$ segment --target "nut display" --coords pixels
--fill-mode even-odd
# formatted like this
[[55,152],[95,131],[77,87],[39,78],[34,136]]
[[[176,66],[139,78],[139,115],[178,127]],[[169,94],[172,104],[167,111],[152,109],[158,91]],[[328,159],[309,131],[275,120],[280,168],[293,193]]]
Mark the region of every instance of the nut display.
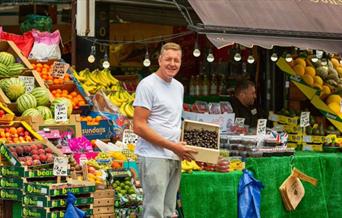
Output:
[[189,145],[197,146],[206,148],[217,149],[218,145],[217,146],[218,138],[218,133],[215,131],[211,131],[202,129],[200,130],[196,129],[193,129],[189,130],[184,130],[184,141]]

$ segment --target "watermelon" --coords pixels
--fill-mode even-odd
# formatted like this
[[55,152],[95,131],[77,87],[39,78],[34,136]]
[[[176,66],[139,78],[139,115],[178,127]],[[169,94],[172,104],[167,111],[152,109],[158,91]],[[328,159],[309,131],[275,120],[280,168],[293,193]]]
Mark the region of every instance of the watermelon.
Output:
[[41,116],[41,114],[37,109],[33,108],[30,108],[26,110],[22,113],[21,117],[22,116]]
[[16,100],[17,106],[18,111],[22,113],[23,112],[28,109],[33,108],[35,108],[37,106],[37,102],[35,97],[32,94],[26,93],[22,95]]
[[50,94],[48,89],[43,87],[37,87],[33,89],[31,93],[36,99],[37,101],[37,105],[40,106],[44,106],[48,105],[49,101],[49,94]]
[[8,66],[14,63],[15,63],[15,57],[10,53],[3,51],[4,52],[0,52],[0,63],[4,64],[4,65]]
[[39,111],[42,116],[44,120],[51,119],[53,118],[52,112],[51,112],[50,108],[49,108],[45,106],[38,106],[36,109]]
[[69,99],[61,97],[62,98],[56,98],[52,101],[51,106],[52,107],[50,107],[53,114],[54,114],[55,106],[55,105],[64,103],[65,104],[66,104],[68,109],[67,113],[69,118],[71,114],[73,109],[72,103]]
[[1,63],[0,64],[0,77],[3,77],[1,78],[5,77],[9,77],[9,73],[8,68],[5,64]]
[[4,84],[3,89],[3,90],[8,98],[12,101],[16,101],[17,98],[22,95],[26,92],[26,88],[24,82],[17,78],[10,78],[6,84]]
[[8,69],[8,75],[11,77],[20,75],[25,68],[25,66],[23,64],[19,63],[15,63],[10,65],[9,65],[7,69]]

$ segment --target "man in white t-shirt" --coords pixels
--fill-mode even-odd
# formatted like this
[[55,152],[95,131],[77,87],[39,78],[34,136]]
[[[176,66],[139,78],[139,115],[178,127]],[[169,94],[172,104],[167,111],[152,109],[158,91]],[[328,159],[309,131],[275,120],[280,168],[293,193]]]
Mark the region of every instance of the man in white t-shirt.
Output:
[[140,137],[137,143],[136,152],[138,156],[138,163],[144,195],[143,208],[143,218],[159,218],[170,217],[174,214],[176,206],[176,196],[180,181],[181,171],[181,164],[180,160],[184,159],[188,160],[192,160],[194,151],[184,146],[186,142],[180,142],[181,126],[181,118],[183,101],[184,89],[183,85],[174,78],[180,69],[182,52],[180,46],[175,43],[167,43],[162,46],[159,58],[158,59],[159,67],[157,71],[143,79],[139,84],[136,91],[136,97],[133,106],[135,107],[134,118],[134,132]]

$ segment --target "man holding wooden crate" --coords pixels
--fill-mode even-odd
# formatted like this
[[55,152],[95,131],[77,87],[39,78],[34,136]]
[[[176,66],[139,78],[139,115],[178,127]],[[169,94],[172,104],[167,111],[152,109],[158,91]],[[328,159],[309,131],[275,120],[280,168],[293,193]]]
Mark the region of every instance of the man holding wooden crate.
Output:
[[181,171],[181,164],[180,160],[184,159],[188,160],[192,160],[194,151],[184,146],[186,142],[180,142],[181,128],[181,120],[184,90],[183,85],[174,78],[179,71],[181,64],[181,58],[182,54],[181,47],[175,43],[167,43],[162,46],[159,58],[158,59],[159,67],[157,71],[143,79],[137,87],[136,96],[134,103],[135,110],[134,115],[134,132],[140,136],[136,149],[136,153],[138,156],[138,163],[144,195],[143,208],[143,218],[159,218],[170,217],[175,213],[176,203],[176,196],[180,181]]

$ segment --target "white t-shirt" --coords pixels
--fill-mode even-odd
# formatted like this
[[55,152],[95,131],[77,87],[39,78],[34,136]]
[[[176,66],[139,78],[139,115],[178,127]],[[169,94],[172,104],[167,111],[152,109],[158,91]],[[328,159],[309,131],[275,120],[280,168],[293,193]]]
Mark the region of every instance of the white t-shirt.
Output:
[[[140,106],[148,109],[151,111],[148,120],[149,127],[170,141],[179,142],[181,131],[181,118],[183,102],[184,88],[180,82],[173,78],[169,84],[154,73],[141,80],[137,87],[135,100],[132,106]],[[171,159],[179,160],[179,157],[174,153],[172,151],[151,143],[139,137],[137,144],[135,153],[139,156]]]

